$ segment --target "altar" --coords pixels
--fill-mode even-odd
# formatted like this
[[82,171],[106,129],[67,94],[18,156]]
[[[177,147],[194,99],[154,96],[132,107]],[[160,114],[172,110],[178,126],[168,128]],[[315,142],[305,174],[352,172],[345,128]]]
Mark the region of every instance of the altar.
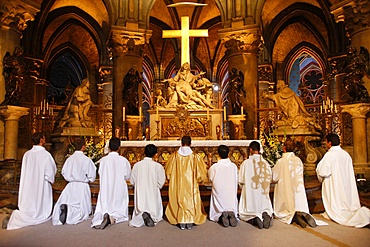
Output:
[[[230,150],[229,156],[230,160],[236,164],[239,168],[243,161],[248,158],[249,152],[248,145],[254,140],[192,140],[191,147],[194,152],[199,154],[204,160],[207,166],[207,170],[213,163],[215,163],[220,159],[217,152],[218,146],[222,144],[228,146]],[[158,141],[121,141],[120,154],[128,159],[132,167],[136,163],[144,158],[144,150],[145,146],[149,144],[153,144],[157,146],[158,152],[157,157],[155,157],[155,160],[164,166],[168,158],[173,152],[177,151],[181,144],[181,140],[160,140]],[[256,141],[260,143],[259,139]]]

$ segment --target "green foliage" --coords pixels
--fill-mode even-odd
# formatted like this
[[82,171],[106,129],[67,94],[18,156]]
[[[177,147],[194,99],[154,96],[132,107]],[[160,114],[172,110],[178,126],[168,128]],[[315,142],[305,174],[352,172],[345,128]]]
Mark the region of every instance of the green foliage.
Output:
[[[103,139],[99,139],[99,141],[95,143],[93,137],[89,137],[91,138],[85,138],[86,143],[85,144],[85,149],[84,154],[92,160],[97,167],[99,166],[100,160],[104,155],[104,148],[105,144]],[[70,142],[68,149],[68,154],[66,155],[66,159],[67,158],[72,155],[75,151],[75,148],[72,142]]]

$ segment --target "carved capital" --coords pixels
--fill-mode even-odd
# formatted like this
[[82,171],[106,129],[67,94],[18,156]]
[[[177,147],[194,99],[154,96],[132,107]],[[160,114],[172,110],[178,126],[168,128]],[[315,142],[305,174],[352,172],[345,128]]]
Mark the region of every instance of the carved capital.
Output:
[[258,65],[258,81],[266,81],[270,82],[273,81],[273,69],[271,64],[266,64],[262,65]]
[[14,120],[18,121],[21,116],[28,115],[29,113],[29,108],[25,107],[21,107],[17,106],[5,105],[7,106],[1,106],[0,109],[0,115],[4,116],[5,120],[6,121],[10,121]]
[[345,22],[346,29],[349,36],[353,34],[354,32],[369,28],[370,26],[370,0],[354,0],[352,1],[343,1],[336,5],[331,8],[331,13],[334,15],[336,22]]
[[246,30],[236,31],[229,30],[227,31],[220,31],[219,33],[222,43],[224,43],[227,50],[228,55],[239,53],[248,53],[259,54],[262,48],[263,42],[262,37],[258,29],[244,29]]
[[17,27],[19,31],[23,31],[27,26],[27,21],[33,21],[35,17],[36,13],[40,11],[40,6],[30,1],[26,3],[22,1],[18,0],[11,0],[13,1],[5,0],[0,0],[0,21],[1,25],[10,28],[13,26]]
[[341,106],[342,110],[342,112],[346,112],[350,114],[352,118],[366,118],[366,114],[370,111],[370,104],[368,103],[359,103],[357,104],[345,105]]
[[147,43],[149,43],[149,40],[152,34],[152,30],[140,30],[132,31],[124,28],[114,27],[111,33],[110,42],[110,46],[112,49],[114,56],[120,56],[129,54],[133,55],[142,56],[143,50],[144,50],[143,46]]

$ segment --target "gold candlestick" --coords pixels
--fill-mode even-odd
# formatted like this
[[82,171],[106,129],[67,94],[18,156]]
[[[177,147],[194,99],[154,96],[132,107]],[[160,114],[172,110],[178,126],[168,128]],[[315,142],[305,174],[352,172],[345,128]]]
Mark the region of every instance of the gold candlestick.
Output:
[[242,135],[241,138],[242,140],[246,140],[247,138],[247,136],[245,134],[245,129],[244,124],[246,120],[241,120],[241,131]]
[[156,124],[156,133],[154,139],[155,140],[160,140],[160,131],[159,133],[160,130],[159,125],[160,121],[159,120],[155,120]]
[[138,122],[138,133],[137,140],[143,140],[142,128],[142,124],[141,115]]
[[121,140],[125,141],[129,140],[128,139],[126,135],[126,121],[123,121],[122,130],[122,135]]
[[230,138],[228,133],[227,132],[227,128],[226,123],[227,125],[227,120],[222,121],[224,122],[223,133],[223,138],[222,136],[223,140],[229,140]]

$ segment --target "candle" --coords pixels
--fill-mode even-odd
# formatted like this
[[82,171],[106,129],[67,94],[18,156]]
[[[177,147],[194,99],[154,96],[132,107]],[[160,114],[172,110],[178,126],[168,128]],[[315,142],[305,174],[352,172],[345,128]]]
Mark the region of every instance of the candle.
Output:
[[142,119],[142,107],[139,107],[139,121],[143,120]]
[[243,113],[243,106],[241,106],[241,115],[245,115]]
[[47,112],[49,110],[49,106],[47,101],[46,103],[46,108]]
[[224,107],[224,121],[228,120],[227,119],[226,112],[226,107]]
[[160,108],[156,107],[156,121],[159,121],[159,109]]
[[209,120],[209,108],[207,108],[207,120]]
[[125,120],[125,107],[123,107],[123,123]]
[[320,107],[320,113],[322,114],[323,113],[323,109],[321,105]]

